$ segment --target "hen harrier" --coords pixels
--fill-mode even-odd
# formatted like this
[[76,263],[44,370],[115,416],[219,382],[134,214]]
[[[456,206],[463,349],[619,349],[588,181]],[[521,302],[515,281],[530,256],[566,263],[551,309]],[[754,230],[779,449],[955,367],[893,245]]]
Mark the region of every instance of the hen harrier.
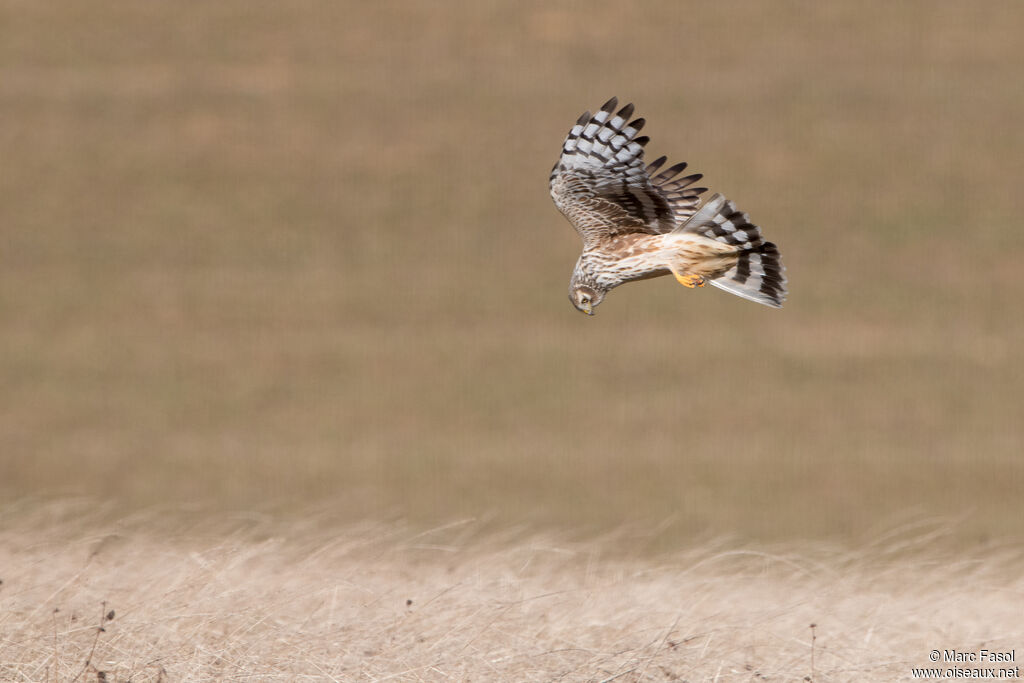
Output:
[[708,188],[692,187],[702,174],[675,177],[688,165],[681,162],[659,173],[667,158],[663,156],[645,166],[643,156],[648,137],[636,137],[645,122],[642,117],[627,123],[635,108],[630,103],[615,113],[618,101],[614,96],[595,115],[585,112],[569,132],[550,177],[550,193],[556,205],[583,238],[583,251],[577,262],[569,286],[569,298],[577,309],[591,316],[611,289],[627,282],[661,276],[671,272],[680,283],[693,289],[708,283],[742,298],[779,308],[786,296],[786,279],[777,246],[762,239],[759,228],[749,222],[748,216],[719,194],[714,194],[701,208],[699,195]]

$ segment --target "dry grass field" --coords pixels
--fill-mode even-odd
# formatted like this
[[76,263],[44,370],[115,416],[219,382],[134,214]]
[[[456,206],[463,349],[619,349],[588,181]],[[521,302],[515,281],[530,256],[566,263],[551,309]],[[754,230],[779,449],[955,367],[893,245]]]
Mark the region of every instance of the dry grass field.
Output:
[[[913,680],[913,669],[928,667],[931,650],[1018,652],[1024,635],[1019,609],[1024,592],[1019,551],[994,550],[983,556],[939,557],[921,548],[938,529],[908,528],[852,552],[820,547],[807,551],[735,549],[720,544],[651,559],[621,556],[620,538],[584,544],[538,536],[479,537],[477,525],[462,522],[427,531],[369,524],[324,532],[314,520],[275,529],[266,519],[234,517],[168,528],[157,519],[140,518],[107,527],[87,527],[66,518],[73,509],[22,519],[19,532],[0,532],[0,566],[5,567],[0,594],[0,679],[7,681],[91,680],[152,681],[314,680],[325,681],[882,681]],[[61,532],[53,532],[53,516],[66,522]],[[971,665],[939,664],[944,669],[967,670]],[[975,665],[1010,670],[1014,665]]]
[[[1024,228],[1024,40],[1024,6],[1017,2],[773,3],[350,2],[234,0],[181,4],[103,0],[83,4],[0,0],[0,579],[0,678],[72,680],[85,658],[103,599],[118,612],[95,649],[117,680],[271,678],[540,680],[798,678],[810,675],[808,623],[819,622],[821,680],[891,680],[934,647],[1020,646],[1020,575],[1008,569],[1024,541]],[[571,122],[612,95],[637,104],[653,154],[684,161],[750,214],[782,251],[792,294],[781,312],[663,278],[616,289],[592,319],[575,312],[565,295],[579,240],[547,198],[547,175]],[[944,533],[878,541],[910,520],[926,520]],[[473,534],[416,541],[418,534],[469,518]],[[235,515],[261,519],[259,533],[216,524]],[[88,525],[54,512],[71,502],[91,510]],[[91,555],[95,543],[117,536],[111,550]]]

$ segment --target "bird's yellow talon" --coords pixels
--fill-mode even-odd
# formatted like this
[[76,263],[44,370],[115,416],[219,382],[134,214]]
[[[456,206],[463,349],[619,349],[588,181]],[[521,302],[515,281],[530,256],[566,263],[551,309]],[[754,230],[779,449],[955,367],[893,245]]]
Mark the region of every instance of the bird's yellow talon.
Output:
[[705,278],[703,276],[691,274],[687,275],[683,275],[673,272],[674,275],[678,282],[684,286],[689,288],[704,287],[706,282]]

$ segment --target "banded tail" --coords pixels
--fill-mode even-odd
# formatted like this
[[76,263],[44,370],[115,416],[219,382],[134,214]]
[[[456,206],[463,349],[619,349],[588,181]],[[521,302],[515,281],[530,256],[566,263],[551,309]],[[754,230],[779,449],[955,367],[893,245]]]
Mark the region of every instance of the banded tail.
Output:
[[785,268],[782,264],[779,251],[775,244],[763,240],[760,229],[751,223],[747,214],[738,210],[733,202],[716,193],[684,224],[676,229],[677,232],[695,233],[718,242],[738,247],[738,258],[737,263],[719,277],[709,280],[710,284],[745,299],[776,308],[781,307],[787,295]]

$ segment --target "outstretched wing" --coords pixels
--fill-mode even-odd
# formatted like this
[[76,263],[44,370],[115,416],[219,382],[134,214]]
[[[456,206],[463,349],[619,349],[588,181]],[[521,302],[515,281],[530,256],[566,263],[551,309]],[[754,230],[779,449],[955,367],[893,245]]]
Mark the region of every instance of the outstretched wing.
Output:
[[643,161],[644,145],[650,140],[646,136],[636,137],[644,124],[642,117],[627,123],[635,108],[630,103],[615,113],[618,101],[614,96],[596,114],[584,113],[570,131],[563,145],[561,156],[553,168],[549,181],[551,195],[557,207],[567,218],[588,245],[617,234],[630,233],[659,234],[669,232],[683,224],[695,213],[700,202],[699,196],[707,188],[690,186],[703,176],[697,174],[676,178],[687,164],[679,163],[659,173],[666,160],[663,156],[647,166]]

